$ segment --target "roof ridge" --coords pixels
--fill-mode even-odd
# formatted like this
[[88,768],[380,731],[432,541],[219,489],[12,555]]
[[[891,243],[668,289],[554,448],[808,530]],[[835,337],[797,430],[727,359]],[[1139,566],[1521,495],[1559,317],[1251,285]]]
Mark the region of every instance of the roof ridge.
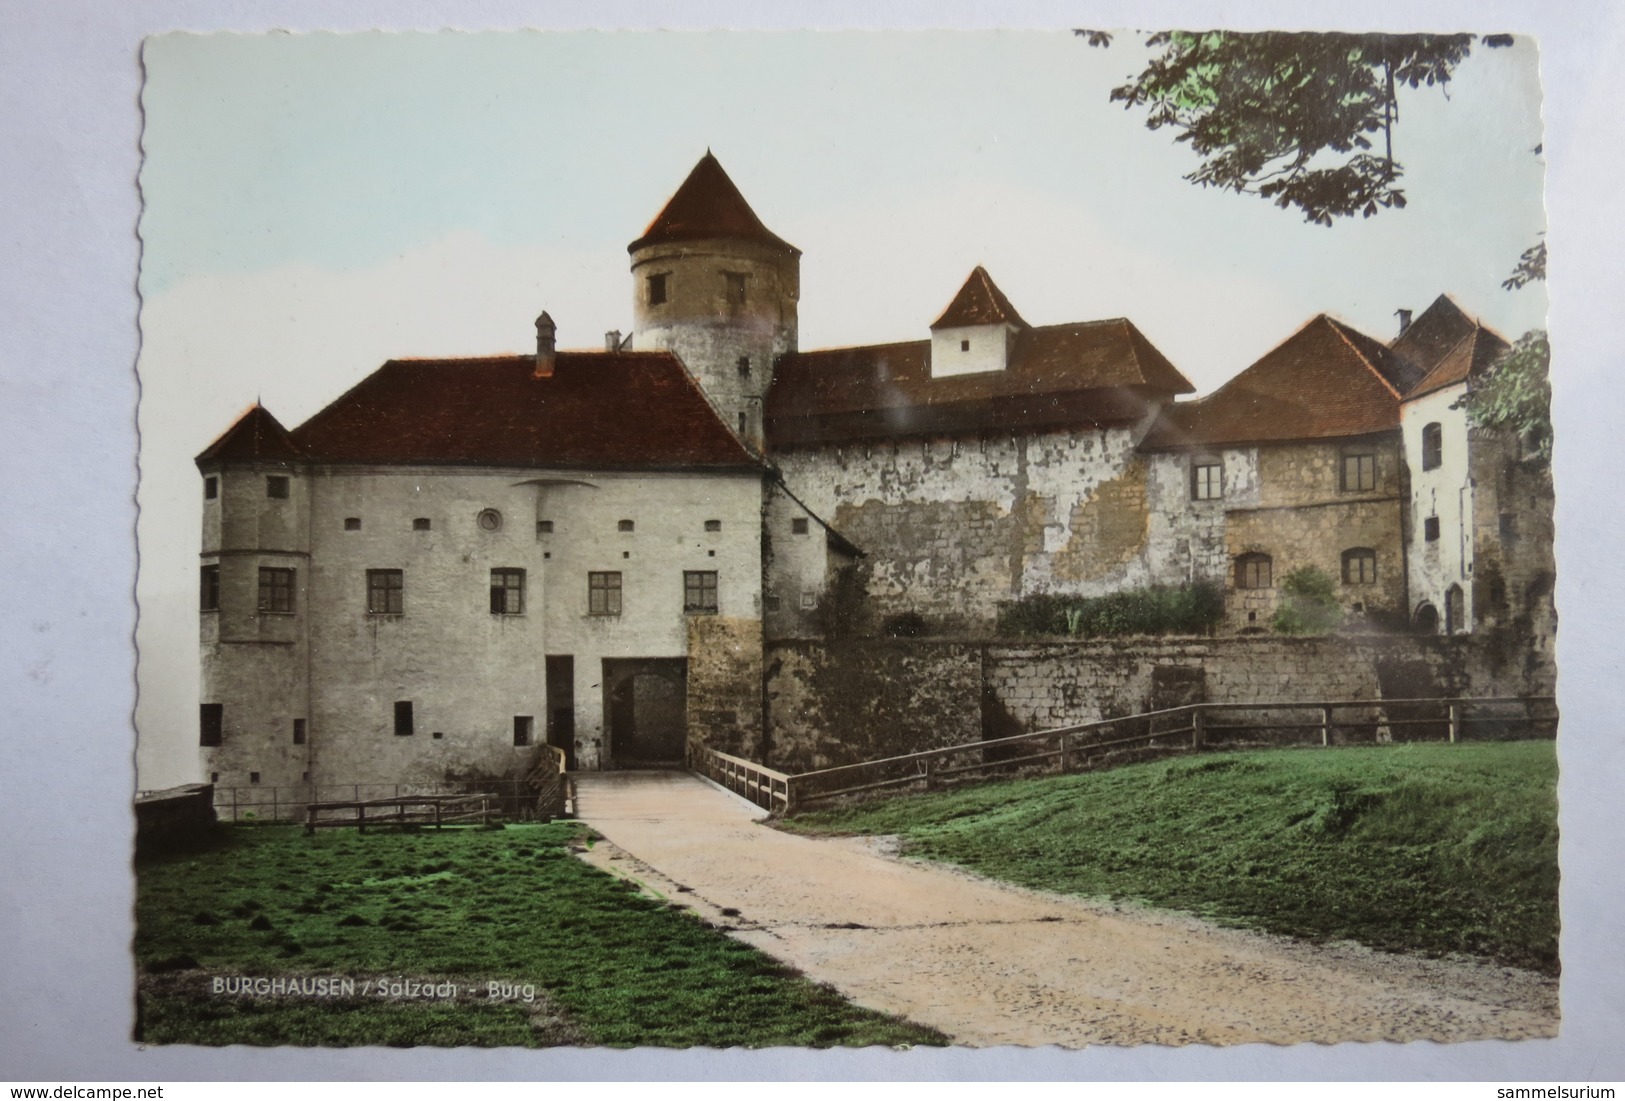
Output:
[[1403,400],[1404,395],[1396,387],[1347,334],[1353,332],[1363,337],[1366,335],[1322,312],[1318,317],[1331,325],[1336,333],[1367,368],[1397,400]]

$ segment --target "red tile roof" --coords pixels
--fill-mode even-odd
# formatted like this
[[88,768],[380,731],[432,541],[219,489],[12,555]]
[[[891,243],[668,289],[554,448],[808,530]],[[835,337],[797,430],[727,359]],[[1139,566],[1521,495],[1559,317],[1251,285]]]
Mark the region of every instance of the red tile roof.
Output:
[[1508,343],[1491,330],[1475,325],[1466,336],[1440,358],[1437,365],[1413,388],[1405,395],[1407,400],[1423,396],[1456,384],[1465,382],[1471,377],[1478,376],[1510,348]]
[[1095,426],[1132,423],[1148,410],[1148,403],[1195,388],[1129,321],[1118,319],[1023,329],[1014,337],[1006,370],[931,378],[929,340],[789,354],[779,359],[765,407],[767,437],[771,447],[945,433]]
[[256,403],[195,459],[200,467],[235,462],[287,463],[299,461],[303,456],[287,429],[264,407]]
[[536,378],[534,356],[390,361],[292,432],[292,440],[306,458],[317,462],[396,464],[477,464],[614,469],[719,468],[760,470],[760,465],[725,425],[678,359],[665,352],[559,352],[551,376]]
[[933,330],[950,327],[973,326],[1006,323],[1025,328],[1026,324],[1005,295],[997,286],[983,267],[978,264],[942,315],[929,327]]
[[1149,450],[1280,442],[1355,436],[1398,429],[1400,396],[1417,371],[1379,343],[1322,313],[1207,398],[1166,407],[1141,446]]
[[749,241],[795,255],[801,251],[767,230],[718,161],[708,150],[643,234],[628,246],[628,252],[635,252],[649,245],[717,238]]
[[1473,331],[1476,323],[1447,296],[1442,294],[1391,343],[1390,347],[1396,354],[1409,361],[1425,375],[1436,367],[1441,359]]

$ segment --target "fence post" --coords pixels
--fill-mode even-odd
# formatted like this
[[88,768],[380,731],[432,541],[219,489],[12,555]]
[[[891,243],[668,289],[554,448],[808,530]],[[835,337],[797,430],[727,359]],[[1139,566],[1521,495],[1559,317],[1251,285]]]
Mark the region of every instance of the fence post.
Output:
[[936,759],[933,757],[929,757],[924,760],[924,776],[927,791],[935,790],[936,786]]
[[1205,745],[1205,708],[1201,705],[1196,705],[1193,711],[1192,722],[1192,745],[1193,751],[1200,751]]
[[1071,770],[1071,732],[1063,731],[1060,736],[1060,772],[1065,773]]
[[1331,746],[1331,708],[1324,706],[1320,708],[1321,722],[1321,744],[1324,746]]
[[314,834],[316,827],[317,810],[314,804],[307,805],[307,817],[305,831],[306,835],[310,835]]
[[1459,701],[1451,701],[1448,706],[1448,736],[1450,744],[1456,743],[1459,738],[1461,723],[1461,705]]
[[357,825],[358,833],[364,833],[365,827],[365,815],[366,807],[358,802],[357,809]]

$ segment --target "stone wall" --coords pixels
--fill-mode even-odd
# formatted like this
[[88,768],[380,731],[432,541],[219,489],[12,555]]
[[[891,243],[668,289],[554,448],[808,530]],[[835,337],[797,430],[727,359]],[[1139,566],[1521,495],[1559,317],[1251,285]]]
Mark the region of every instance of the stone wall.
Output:
[[694,616],[688,621],[687,742],[750,759],[759,759],[762,746],[762,620],[754,618],[710,616]]
[[834,645],[805,641],[769,643],[767,663],[768,734],[764,762],[776,768],[801,771],[1198,702],[1228,703],[1548,694],[1555,688],[1546,667],[1532,672],[1520,663],[1497,663],[1484,646],[1469,638],[1370,635],[1315,638],[1245,637],[1019,642],[916,640],[857,641]]
[[191,784],[138,796],[135,803],[137,825],[136,848],[139,857],[200,847],[213,839],[217,819],[214,807],[214,788],[212,784]]

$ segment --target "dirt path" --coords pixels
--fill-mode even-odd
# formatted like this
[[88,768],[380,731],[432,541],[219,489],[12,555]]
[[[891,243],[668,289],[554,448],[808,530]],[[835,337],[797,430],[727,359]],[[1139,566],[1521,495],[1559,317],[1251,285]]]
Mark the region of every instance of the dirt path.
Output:
[[586,858],[692,909],[861,1004],[937,1027],[965,1045],[1211,1044],[1511,1038],[1555,1036],[1559,1020],[1556,982],[1528,973],[1471,962],[1420,960],[1347,947],[1317,947],[1268,936],[1223,929],[1180,915],[1090,903],[1009,887],[937,865],[898,859],[877,839],[813,839],[789,835],[759,824],[760,810],[687,773],[603,773],[579,777],[579,815],[606,838]]

